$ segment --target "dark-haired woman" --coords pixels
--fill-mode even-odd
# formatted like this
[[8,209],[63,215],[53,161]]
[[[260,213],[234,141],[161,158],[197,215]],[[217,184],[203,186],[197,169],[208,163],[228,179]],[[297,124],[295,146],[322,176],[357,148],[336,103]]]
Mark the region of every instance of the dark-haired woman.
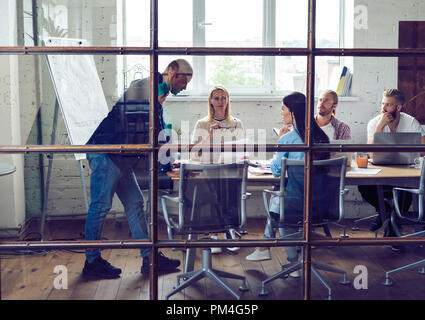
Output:
[[[305,122],[306,98],[304,94],[297,92],[293,92],[283,98],[281,115],[285,126],[281,131],[281,135],[278,141],[279,144],[304,144],[305,140]],[[304,182],[304,171],[295,169],[292,173],[288,173],[288,181],[286,187],[285,199],[291,199],[298,203],[298,212],[291,212],[291,214],[302,214],[303,206]],[[271,169],[274,176],[280,177],[281,173],[281,162],[284,157],[289,159],[298,160],[304,160],[304,152],[285,151],[283,152],[278,152],[271,163]],[[329,139],[326,134],[322,131],[315,121],[312,121],[312,139],[313,143],[329,143]],[[270,248],[257,248],[254,252],[246,257],[247,260],[256,261],[267,260],[271,259]],[[279,221],[279,201],[278,197],[272,197],[270,201],[270,213],[273,219]],[[286,247],[287,256],[288,262],[296,262],[298,259],[298,253],[295,247]],[[266,226],[264,238],[275,238],[275,231],[270,226]],[[298,231],[296,228],[283,228],[284,234],[290,234]],[[327,158],[327,155],[323,153],[317,153],[316,160]],[[293,277],[300,277],[300,272],[296,271],[290,274]]]

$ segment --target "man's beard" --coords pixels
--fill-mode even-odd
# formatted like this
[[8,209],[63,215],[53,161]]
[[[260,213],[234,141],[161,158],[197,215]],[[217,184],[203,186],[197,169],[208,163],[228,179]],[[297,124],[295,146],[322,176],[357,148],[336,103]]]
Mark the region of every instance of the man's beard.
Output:
[[321,112],[319,108],[318,114],[321,116],[326,116],[330,114],[332,114],[333,110],[331,109],[324,111]]
[[176,87],[175,87],[170,90],[173,95],[176,95],[183,90],[183,89]]
[[396,109],[394,112],[390,112],[391,117],[392,115],[393,120],[390,122],[393,122],[396,118],[398,114],[398,112]]

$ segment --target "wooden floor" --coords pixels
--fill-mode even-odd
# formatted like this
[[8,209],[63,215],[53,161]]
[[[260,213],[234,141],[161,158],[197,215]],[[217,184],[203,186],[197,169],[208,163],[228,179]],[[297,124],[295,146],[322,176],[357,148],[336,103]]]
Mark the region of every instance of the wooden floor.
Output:
[[[88,300],[99,299],[135,300],[142,299],[149,299],[149,279],[140,273],[141,260],[137,250],[104,250],[102,255],[115,266],[122,268],[123,274],[119,279],[90,281],[80,276],[85,258],[83,252],[59,251],[41,252],[30,255],[1,255],[1,298],[6,300],[25,299],[47,300],[68,299]],[[340,276],[326,272],[320,272],[332,289],[333,299],[425,299],[425,276],[420,274],[416,270],[404,271],[393,276],[394,285],[390,287],[381,285],[385,271],[425,258],[425,249],[418,247],[409,247],[403,252],[394,252],[385,247],[369,247],[313,248],[313,260],[347,271],[351,284],[346,286],[339,284]],[[241,299],[248,300],[275,299],[302,299],[302,280],[292,278],[278,279],[266,286],[271,293],[266,297],[259,297],[260,282],[281,269],[281,265],[286,263],[285,251],[281,248],[272,248],[272,261],[249,262],[245,258],[254,248],[242,248],[238,253],[232,253],[226,250],[222,253],[213,256],[213,264],[215,268],[246,276],[249,291],[241,293]],[[204,279],[175,295],[170,299],[183,300],[225,300],[233,298],[210,279]],[[47,224],[47,239],[79,239],[84,229],[84,221],[52,221]],[[129,239],[126,222],[119,228],[113,220],[106,223],[103,235],[108,239]],[[161,274],[158,281],[159,299],[163,299],[175,284],[177,273]],[[53,283],[56,276],[53,269],[58,265],[65,265],[68,270],[68,290],[59,290],[54,288]],[[353,282],[357,275],[353,272],[356,265],[365,265],[368,273],[366,290],[354,289]],[[262,238],[264,220],[254,221],[247,225],[248,234],[244,238]],[[327,290],[312,276],[312,299],[327,299]],[[370,236],[365,223],[360,231],[353,232],[349,229],[351,237]],[[183,252],[164,249],[166,255],[183,260]],[[241,282],[236,280],[225,280],[236,291]],[[332,230],[334,235],[338,235],[341,230]],[[195,264],[197,268],[200,263],[200,257]]]

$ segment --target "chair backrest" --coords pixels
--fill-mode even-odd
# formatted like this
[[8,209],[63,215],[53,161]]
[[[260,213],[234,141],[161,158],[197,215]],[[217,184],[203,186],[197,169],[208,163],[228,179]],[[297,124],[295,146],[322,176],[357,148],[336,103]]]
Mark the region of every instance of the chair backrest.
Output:
[[182,164],[180,169],[179,192],[179,210],[178,233],[197,233],[220,232],[225,231],[229,228],[238,228],[244,225],[246,218],[246,187],[248,162],[243,163],[223,164]]
[[[312,185],[311,190],[311,217],[313,225],[325,224],[329,222],[337,222],[343,219],[344,215],[344,204],[343,197],[345,193],[345,180],[347,157],[341,157],[339,158],[313,161],[311,180]],[[304,160],[292,160],[283,158],[281,172],[280,187],[283,192],[284,196],[280,198],[280,224],[298,224],[302,223],[304,214]]]

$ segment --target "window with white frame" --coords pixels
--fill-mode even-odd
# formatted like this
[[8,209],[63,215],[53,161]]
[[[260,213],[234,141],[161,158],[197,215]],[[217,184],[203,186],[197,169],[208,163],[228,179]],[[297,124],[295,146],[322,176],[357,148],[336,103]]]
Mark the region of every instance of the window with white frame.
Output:
[[[178,0],[159,0],[159,27],[158,36],[159,46],[169,47],[307,47],[308,0]],[[281,95],[293,90],[305,92],[307,61],[305,56],[286,56],[282,57],[258,56],[190,56],[195,74],[184,95],[207,95],[212,85],[225,85],[233,94],[254,95]],[[343,46],[344,36],[344,0],[321,0],[317,2],[316,47],[337,48]],[[127,0],[122,2],[124,44],[128,46],[149,46],[149,1]],[[318,57],[316,61],[316,92],[337,86],[330,74],[337,73],[342,63],[340,58]],[[146,57],[127,56],[124,67],[129,81],[149,71],[149,62]],[[159,71],[163,70],[172,57],[168,56],[159,58]]]

